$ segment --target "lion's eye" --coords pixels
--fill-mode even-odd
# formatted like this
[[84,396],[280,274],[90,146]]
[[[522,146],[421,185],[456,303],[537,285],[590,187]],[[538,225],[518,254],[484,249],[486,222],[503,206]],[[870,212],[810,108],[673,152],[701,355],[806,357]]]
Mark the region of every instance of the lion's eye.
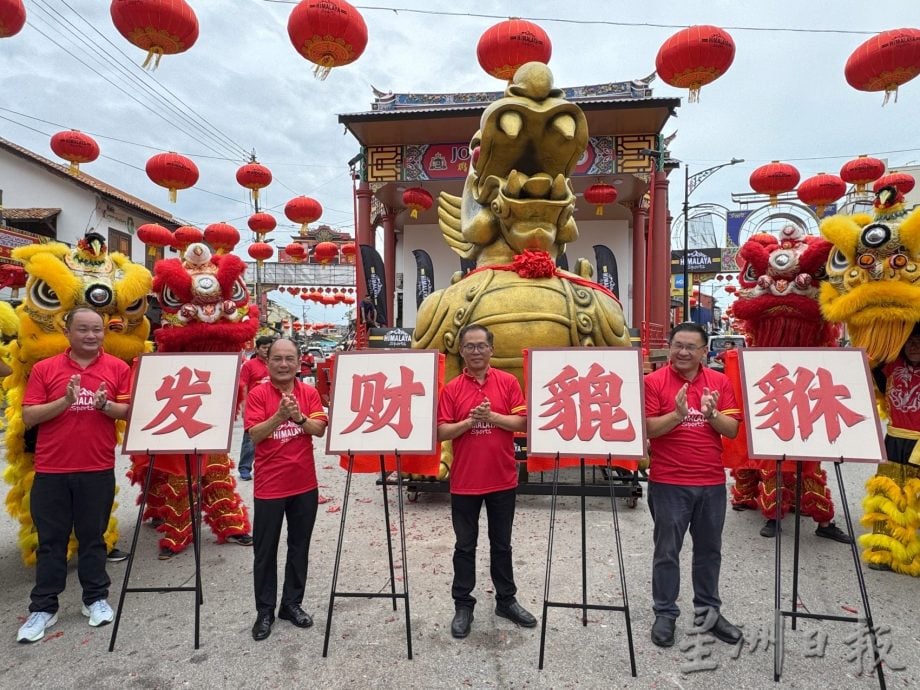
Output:
[[170,287],[166,286],[162,291],[160,298],[162,305],[168,308],[177,309],[182,306],[182,302],[176,295]]
[[862,241],[866,246],[876,248],[888,242],[891,237],[891,230],[887,226],[881,225],[870,225],[862,232]]
[[237,279],[233,285],[230,299],[235,302],[244,302],[248,300],[248,291],[242,279]]
[[35,280],[29,290],[31,301],[44,310],[55,310],[61,308],[61,303],[59,297],[49,284],[42,280]]
[[835,249],[829,259],[828,264],[831,269],[838,271],[844,271],[849,265],[849,261],[844,253],[838,249]]

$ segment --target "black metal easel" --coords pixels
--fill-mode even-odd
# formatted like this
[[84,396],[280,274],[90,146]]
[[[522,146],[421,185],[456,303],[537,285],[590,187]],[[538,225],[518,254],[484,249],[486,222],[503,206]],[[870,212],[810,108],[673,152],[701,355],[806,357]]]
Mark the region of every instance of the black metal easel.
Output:
[[801,517],[798,509],[801,500],[802,480],[802,462],[796,462],[795,520],[793,566],[792,611],[783,610],[781,604],[781,526],[782,516],[781,499],[782,465],[786,458],[784,454],[776,463],[775,599],[774,620],[774,681],[778,683],[782,675],[784,650],[784,617],[790,617],[792,621],[791,626],[795,631],[798,618],[857,623],[865,620],[868,627],[877,677],[881,690],[886,690],[886,683],[878,650],[877,639],[855,537],[841,471],[843,457],[834,462],[838,484],[839,500],[843,508],[848,535],[851,539],[851,548],[864,614],[864,620],[856,616],[843,616],[824,614],[803,613],[798,611],[798,591],[800,528]]
[[[581,553],[582,603],[555,602],[549,600],[553,548],[560,464],[560,457],[558,452],[555,459],[546,568],[543,610],[538,668],[542,670],[544,666],[544,658],[548,609],[553,608],[582,609],[582,625],[587,626],[587,610],[622,611],[624,614],[632,677],[637,676],[630,615],[617,509],[613,481],[608,477],[609,490],[614,530],[614,535],[623,601],[621,606],[589,604],[587,600],[586,518],[585,461],[582,457],[580,461],[580,486],[582,490],[580,495],[581,521]],[[611,456],[607,455],[607,470],[612,469]]]
[[[197,451],[185,455],[186,478],[188,489],[190,516],[192,523],[192,540],[195,563],[195,586],[161,587],[128,587],[137,548],[138,540],[153,474],[155,457],[148,452],[149,462],[139,505],[138,518],[135,527],[123,582],[118,603],[108,650],[113,652],[123,609],[126,593],[134,593],[195,592],[194,649],[200,649],[200,610],[203,600],[201,577],[200,546],[201,508],[200,491],[196,492],[196,487],[200,487],[201,471]],[[195,484],[192,483],[191,460],[192,455],[196,458]]]
[[[354,454],[349,451],[349,458],[338,539],[328,608],[322,657],[327,657],[335,598],[388,598],[392,600],[393,611],[397,611],[397,599],[403,599],[405,603],[407,654],[408,659],[413,659],[411,630],[407,556],[405,530],[404,503],[401,489],[397,488],[401,560],[403,575],[403,593],[397,594],[395,583],[395,572],[389,510],[385,463],[383,453],[379,457],[380,461],[381,481],[385,518],[390,580],[390,593],[376,592],[345,592],[336,590],[339,572],[354,462]],[[395,451],[397,477],[401,476],[401,455]]]

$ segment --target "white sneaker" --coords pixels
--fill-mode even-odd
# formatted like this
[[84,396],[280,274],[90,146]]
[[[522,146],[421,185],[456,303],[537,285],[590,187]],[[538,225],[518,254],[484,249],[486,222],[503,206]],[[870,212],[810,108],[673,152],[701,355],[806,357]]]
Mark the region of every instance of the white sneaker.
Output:
[[46,612],[32,612],[24,624],[19,629],[17,637],[17,642],[35,642],[43,638],[46,629],[54,625],[57,621],[57,614]]
[[82,615],[89,617],[89,626],[96,627],[110,623],[114,620],[114,611],[105,599],[100,599],[88,606],[82,606]]

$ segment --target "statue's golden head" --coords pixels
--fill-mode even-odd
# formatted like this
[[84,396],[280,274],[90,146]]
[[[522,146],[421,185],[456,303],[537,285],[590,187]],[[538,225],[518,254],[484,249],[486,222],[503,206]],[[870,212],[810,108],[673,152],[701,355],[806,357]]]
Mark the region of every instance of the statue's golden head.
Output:
[[118,253],[109,254],[103,236],[90,232],[73,250],[62,243],[36,244],[17,248],[11,256],[23,262],[28,275],[24,300],[17,310],[19,317],[19,357],[30,364],[63,351],[69,346],[63,331],[65,314],[77,307],[90,307],[102,316],[106,333],[104,344],[105,351],[128,362],[143,351],[151,327],[145,315],[147,308],[147,298],[153,280],[149,271]]
[[463,257],[477,259],[479,265],[506,262],[525,250],[543,250],[555,257],[579,235],[573,216],[575,198],[569,177],[585,150],[588,139],[587,118],[578,106],[565,100],[561,90],[554,88],[552,74],[546,65],[534,62],[523,65],[506,88],[504,96],[490,105],[483,113],[479,129],[470,142],[472,163],[461,200],[443,192],[439,201],[439,218],[448,243]]

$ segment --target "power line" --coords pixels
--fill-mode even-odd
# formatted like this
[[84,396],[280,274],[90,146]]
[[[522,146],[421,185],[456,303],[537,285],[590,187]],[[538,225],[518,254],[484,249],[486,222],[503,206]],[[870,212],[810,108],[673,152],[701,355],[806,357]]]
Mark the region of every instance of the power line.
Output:
[[[604,20],[584,20],[559,17],[530,17],[515,15],[516,18],[534,22],[623,27],[680,29],[689,28],[689,24],[677,24]],[[438,16],[470,18],[481,18],[493,20],[507,20],[510,16],[469,12],[456,12],[398,7],[368,6],[355,5],[356,9],[363,10]],[[808,29],[781,27],[721,26],[724,30],[762,32],[777,32],[856,35],[876,35],[879,31],[862,31],[845,29]],[[300,0],[262,0],[267,3],[297,5]]]
[[[81,30],[55,10],[49,10],[41,4],[44,0],[36,0],[36,8],[50,16],[51,21],[64,28],[64,30],[51,25],[54,30],[66,36],[71,42],[89,49],[88,54],[107,67],[114,67],[116,71],[113,75],[127,80],[131,88],[139,88],[161,103],[169,110],[216,144],[209,144],[191,132],[184,130],[170,120],[174,127],[216,153],[225,153],[227,144],[206,129],[126,68],[117,62],[99,46],[85,35]],[[104,77],[119,90],[133,98],[125,89]],[[163,116],[147,104],[142,104],[161,117]],[[80,60],[84,65],[89,66],[86,62]],[[100,76],[104,75],[94,69]],[[60,48],[64,47],[55,42]],[[220,152],[219,147],[225,150]],[[65,25],[70,27],[69,31]]]

